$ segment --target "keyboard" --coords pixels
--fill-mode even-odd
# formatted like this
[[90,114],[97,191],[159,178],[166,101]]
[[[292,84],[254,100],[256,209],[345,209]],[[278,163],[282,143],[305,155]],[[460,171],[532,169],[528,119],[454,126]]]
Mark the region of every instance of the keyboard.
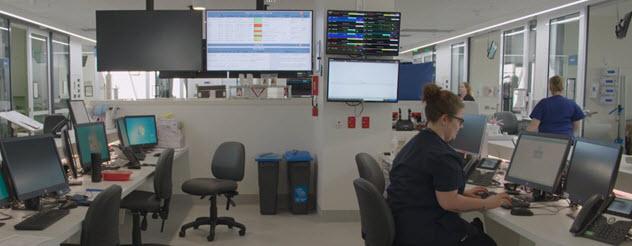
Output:
[[618,245],[622,243],[626,238],[628,232],[632,226],[632,221],[617,221],[609,225],[607,218],[603,216],[599,216],[588,229],[583,235],[588,238],[614,245]]
[[69,214],[69,210],[50,209],[52,210],[47,210],[39,212],[25,219],[13,227],[17,230],[43,230],[47,228],[62,218]]
[[476,185],[485,186],[492,186],[493,182],[493,178],[495,174],[495,172],[482,172],[478,170],[474,170],[470,175],[468,178],[468,183]]
[[500,206],[506,209],[510,209],[513,207],[519,207],[528,208],[530,207],[530,203],[521,199],[515,197],[511,197],[511,204],[503,204]]

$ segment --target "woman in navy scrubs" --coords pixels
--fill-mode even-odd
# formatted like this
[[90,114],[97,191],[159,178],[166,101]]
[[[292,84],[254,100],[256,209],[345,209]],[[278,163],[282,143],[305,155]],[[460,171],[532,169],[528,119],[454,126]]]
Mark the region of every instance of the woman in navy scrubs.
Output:
[[510,203],[509,197],[503,193],[482,199],[476,193],[487,190],[481,186],[465,190],[465,179],[463,170],[464,159],[447,143],[455,138],[463,123],[463,103],[456,95],[433,84],[424,87],[425,112],[428,122],[428,128],[423,130],[406,144],[394,160],[390,175],[391,183],[387,190],[388,194],[388,201],[394,217],[396,229],[395,245],[401,246],[418,245],[497,245],[493,240],[483,232],[480,220],[471,224],[462,219],[458,213],[462,212],[497,208],[504,203]]
[[566,135],[573,138],[575,131],[579,129],[580,123],[585,117],[584,113],[578,105],[573,101],[562,96],[562,92],[564,88],[562,79],[558,76],[552,76],[549,81],[549,89],[551,92],[552,96],[542,100],[536,105],[531,114],[531,122],[527,129],[528,131]]

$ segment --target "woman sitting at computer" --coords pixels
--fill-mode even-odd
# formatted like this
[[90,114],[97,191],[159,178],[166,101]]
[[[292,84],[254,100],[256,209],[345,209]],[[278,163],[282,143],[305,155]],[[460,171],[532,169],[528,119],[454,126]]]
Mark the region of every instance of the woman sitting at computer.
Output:
[[497,208],[503,203],[510,203],[509,197],[505,194],[492,195],[484,199],[480,199],[479,192],[486,192],[486,189],[481,187],[465,190],[465,179],[463,170],[464,159],[447,143],[455,138],[463,123],[463,103],[456,95],[435,85],[427,85],[424,89],[425,114],[428,120],[428,126],[407,143],[394,159],[390,177],[391,183],[387,190],[388,194],[388,201],[394,217],[396,229],[395,245],[403,246],[410,245],[496,245],[493,239],[483,232],[480,220],[469,224],[459,216],[459,212]]
[[468,82],[464,82],[460,84],[459,89],[459,96],[462,101],[475,101],[472,95],[471,94],[471,87],[469,83]]
[[579,130],[580,122],[585,116],[581,108],[573,101],[562,96],[562,92],[564,89],[563,82],[560,76],[552,76],[549,81],[549,89],[551,93],[551,96],[542,100],[536,105],[531,114],[531,122],[527,129],[529,131],[565,135],[573,137],[576,130]]

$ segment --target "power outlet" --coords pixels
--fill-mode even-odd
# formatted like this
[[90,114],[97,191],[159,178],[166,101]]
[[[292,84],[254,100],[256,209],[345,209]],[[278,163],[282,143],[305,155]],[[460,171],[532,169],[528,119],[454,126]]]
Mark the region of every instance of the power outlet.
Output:
[[336,123],[336,129],[341,129],[343,126],[343,122],[340,120],[339,119]]
[[365,129],[366,129],[370,128],[370,117],[368,116],[363,116],[362,119],[362,128]]
[[350,129],[356,128],[356,117],[354,116],[349,116],[347,120],[347,127]]

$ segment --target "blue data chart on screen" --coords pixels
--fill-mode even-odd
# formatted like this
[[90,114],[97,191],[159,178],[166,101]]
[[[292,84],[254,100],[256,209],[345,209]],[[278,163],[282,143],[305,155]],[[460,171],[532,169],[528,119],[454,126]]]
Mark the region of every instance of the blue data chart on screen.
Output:
[[150,117],[129,117],[125,119],[128,141],[131,146],[142,145],[152,145],[157,144],[157,131],[155,122],[155,118],[152,116]]
[[103,124],[80,124],[75,127],[75,132],[77,140],[77,143],[80,154],[80,158],[81,164],[85,167],[91,163],[91,153],[100,153],[102,161],[107,161],[110,159],[108,146],[104,128]]
[[312,11],[207,11],[207,70],[213,71],[311,71],[312,37]]

